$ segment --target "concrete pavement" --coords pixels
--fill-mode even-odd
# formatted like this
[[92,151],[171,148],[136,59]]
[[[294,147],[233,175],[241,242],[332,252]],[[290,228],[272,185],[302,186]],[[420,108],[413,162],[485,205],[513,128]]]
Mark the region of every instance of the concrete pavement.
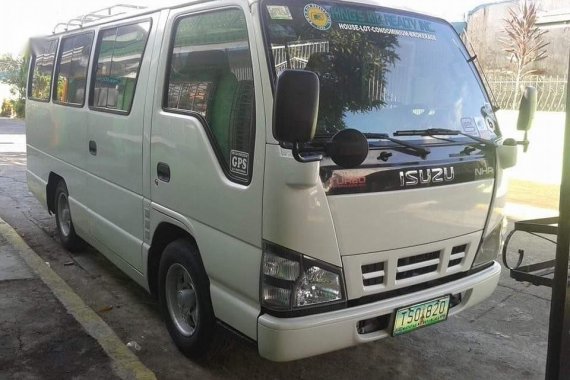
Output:
[[[111,361],[99,345],[67,311],[58,299],[53,295],[51,290],[25,262],[18,249],[6,238],[4,231],[11,229],[0,219],[0,379],[43,379],[104,378],[111,379],[118,378],[114,372]],[[46,264],[39,259],[42,264],[47,268]]]
[[[50,264],[38,256],[11,227],[0,218],[0,379],[55,379],[88,378],[155,379],[154,374],[146,368],[116,335],[110,327],[50,268]],[[0,173],[5,175],[3,166],[26,166],[22,154],[25,150],[25,126],[21,121],[2,118],[0,122]],[[22,184],[12,178],[12,184]]]

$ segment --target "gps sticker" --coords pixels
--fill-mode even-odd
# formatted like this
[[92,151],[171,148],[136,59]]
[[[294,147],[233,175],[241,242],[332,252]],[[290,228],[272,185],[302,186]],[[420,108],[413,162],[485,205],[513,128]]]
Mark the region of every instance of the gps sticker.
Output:
[[244,176],[248,176],[249,172],[249,154],[245,152],[235,150],[231,150],[230,155],[230,171],[233,173]]
[[319,30],[324,31],[328,30],[331,26],[331,17],[327,10],[321,6],[314,4],[307,4],[304,8],[304,15],[309,24],[315,28]]

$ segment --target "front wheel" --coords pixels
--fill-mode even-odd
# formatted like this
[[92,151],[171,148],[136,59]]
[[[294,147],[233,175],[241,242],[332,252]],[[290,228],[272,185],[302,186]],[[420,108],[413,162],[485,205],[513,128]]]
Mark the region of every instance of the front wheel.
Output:
[[166,322],[166,326],[174,342],[181,352],[190,358],[197,358],[205,355],[214,336],[215,330],[215,318],[211,302],[208,279],[200,259],[198,251],[194,244],[184,239],[179,239],[167,245],[161,258],[159,273],[159,298],[161,311]]
[[72,252],[79,250],[84,247],[84,241],[77,235],[72,221],[69,200],[69,194],[65,183],[62,179],[56,187],[55,196],[55,212],[57,229],[60,241],[63,247]]

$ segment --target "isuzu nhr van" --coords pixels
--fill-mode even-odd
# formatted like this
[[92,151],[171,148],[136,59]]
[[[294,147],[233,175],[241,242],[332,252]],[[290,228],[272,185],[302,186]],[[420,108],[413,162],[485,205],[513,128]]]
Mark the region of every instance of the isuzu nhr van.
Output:
[[[84,16],[57,27],[51,35],[33,38],[27,94],[27,177],[30,190],[55,216],[59,238],[66,249],[75,250],[89,243],[158,299],[169,332],[179,349],[191,358],[205,353],[219,321],[256,342],[260,356],[276,361],[294,360],[406,333],[437,323],[486,299],[497,286],[501,269],[496,260],[505,226],[502,212],[506,190],[502,171],[516,163],[517,141],[503,138],[491,102],[471,56],[449,22],[426,15],[384,7],[373,1],[263,0],[216,0],[191,2],[113,15],[112,8]],[[532,92],[524,100],[520,129],[528,129],[532,115]]]

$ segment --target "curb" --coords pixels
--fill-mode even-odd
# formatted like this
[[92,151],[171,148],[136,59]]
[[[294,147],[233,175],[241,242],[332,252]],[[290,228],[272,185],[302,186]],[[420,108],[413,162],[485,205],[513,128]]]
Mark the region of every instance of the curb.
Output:
[[11,244],[26,263],[50,289],[65,308],[99,344],[111,360],[112,368],[121,379],[127,379],[156,380],[155,374],[144,365],[135,354],[130,351],[110,327],[68,286],[66,282],[53,271],[25,242],[12,227],[0,218],[0,234]]

